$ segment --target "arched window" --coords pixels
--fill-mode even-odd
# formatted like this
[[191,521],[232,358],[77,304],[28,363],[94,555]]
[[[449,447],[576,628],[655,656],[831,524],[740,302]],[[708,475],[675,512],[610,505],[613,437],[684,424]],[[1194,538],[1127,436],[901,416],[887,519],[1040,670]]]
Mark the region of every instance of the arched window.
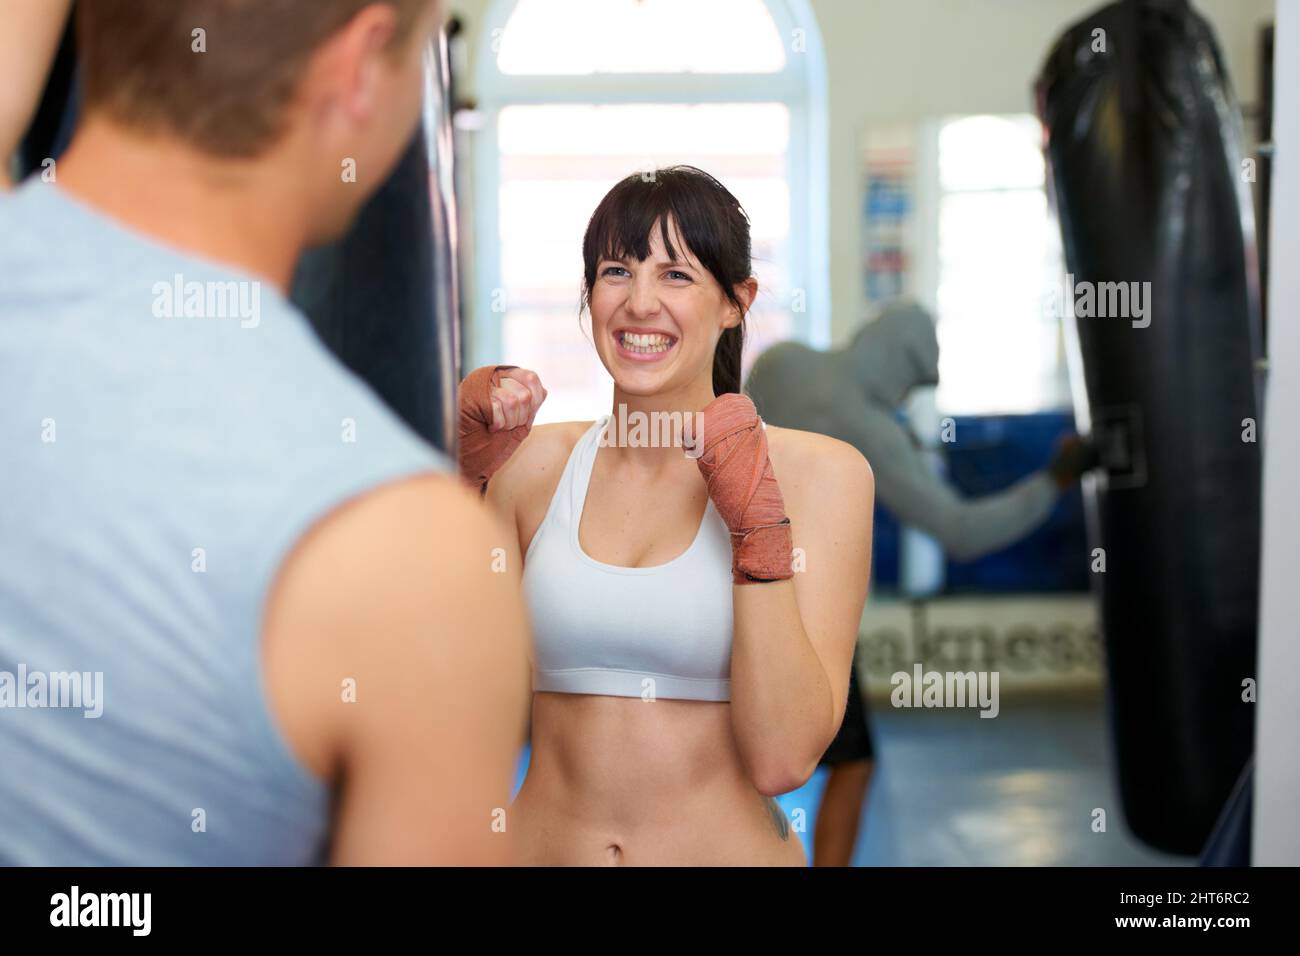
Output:
[[469,340],[470,367],[504,360],[538,370],[550,395],[538,421],[590,418],[607,410],[610,386],[591,344],[589,318],[578,319],[582,235],[591,212],[612,185],[631,172],[687,162],[711,172],[734,193],[750,215],[760,295],[749,315],[746,361],[771,342],[793,337],[824,347],[830,339],[826,236],[825,71],[820,38],[806,0],[500,0],[490,8],[477,58],[476,87],[483,126],[474,146],[474,282]]

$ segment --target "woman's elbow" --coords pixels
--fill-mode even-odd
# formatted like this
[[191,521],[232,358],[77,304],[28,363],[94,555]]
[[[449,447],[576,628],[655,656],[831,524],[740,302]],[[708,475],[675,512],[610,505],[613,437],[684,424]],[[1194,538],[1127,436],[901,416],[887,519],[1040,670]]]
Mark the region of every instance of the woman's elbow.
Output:
[[806,765],[796,765],[789,761],[780,762],[774,761],[768,766],[757,768],[751,777],[755,787],[763,796],[775,797],[798,789],[808,782],[817,768],[818,761],[814,760]]

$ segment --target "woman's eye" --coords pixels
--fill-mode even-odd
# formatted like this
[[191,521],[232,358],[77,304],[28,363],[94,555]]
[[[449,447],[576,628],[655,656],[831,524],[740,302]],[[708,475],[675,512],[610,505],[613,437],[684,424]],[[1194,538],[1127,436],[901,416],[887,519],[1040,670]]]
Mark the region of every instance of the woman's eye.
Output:
[[602,271],[602,275],[607,276],[612,276],[619,277],[615,274],[627,275],[627,271],[621,267],[615,266],[611,266]]
[[689,281],[691,277],[686,273],[674,270],[667,273],[669,279],[676,280],[684,280]]

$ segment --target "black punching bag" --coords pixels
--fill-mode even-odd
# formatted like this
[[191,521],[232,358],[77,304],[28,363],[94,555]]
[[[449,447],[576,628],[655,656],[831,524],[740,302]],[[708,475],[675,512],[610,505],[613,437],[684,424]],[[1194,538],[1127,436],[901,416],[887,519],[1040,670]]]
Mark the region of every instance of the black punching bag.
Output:
[[299,263],[291,298],[308,316],[327,346],[419,434],[455,459],[455,393],[459,380],[456,245],[446,45],[440,38],[430,57],[425,122],[388,179],[363,208],[348,234],[335,244],[309,251]]
[[1082,294],[1086,283],[1151,283],[1145,318],[1094,316],[1102,296],[1065,320],[1087,399],[1076,390],[1076,414],[1102,450],[1103,472],[1089,483],[1090,534],[1104,551],[1105,573],[1095,573],[1108,661],[1108,699],[1124,816],[1137,837],[1167,852],[1194,854],[1202,849],[1252,750],[1253,706],[1243,701],[1243,681],[1255,678],[1261,481],[1258,429],[1260,330],[1253,224],[1239,114],[1212,31],[1184,0],[1125,0],[1103,7],[1071,27],[1049,54],[1037,86],[1039,110],[1048,134],[1047,153],[1069,271]]

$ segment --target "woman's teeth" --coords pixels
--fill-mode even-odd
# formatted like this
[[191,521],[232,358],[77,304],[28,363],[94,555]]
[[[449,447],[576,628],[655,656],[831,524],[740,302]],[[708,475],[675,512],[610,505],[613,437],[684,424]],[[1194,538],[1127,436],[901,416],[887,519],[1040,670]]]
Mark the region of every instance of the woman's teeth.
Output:
[[621,333],[621,343],[629,352],[649,354],[667,351],[672,345],[675,340],[665,335]]

